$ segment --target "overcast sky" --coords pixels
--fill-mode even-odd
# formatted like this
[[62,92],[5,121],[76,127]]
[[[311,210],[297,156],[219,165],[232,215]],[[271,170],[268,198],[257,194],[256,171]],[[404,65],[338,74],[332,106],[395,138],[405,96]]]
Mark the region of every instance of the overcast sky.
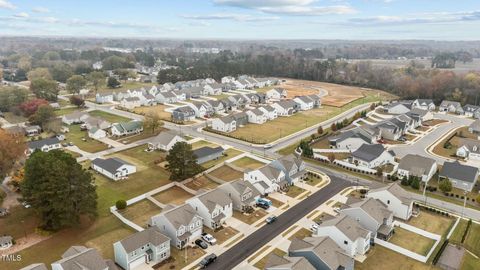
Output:
[[480,40],[480,0],[352,0],[348,1],[338,0],[133,0],[77,0],[0,0],[0,35],[47,35],[66,36],[175,38],[198,39],[212,38],[231,39],[425,39],[448,40]]

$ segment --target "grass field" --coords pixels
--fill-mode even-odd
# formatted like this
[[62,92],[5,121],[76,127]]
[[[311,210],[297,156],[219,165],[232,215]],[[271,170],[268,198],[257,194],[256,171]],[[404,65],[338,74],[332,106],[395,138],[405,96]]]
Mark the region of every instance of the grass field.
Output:
[[210,147],[214,148],[219,146],[220,145],[207,141],[203,140],[199,140],[191,144],[193,150],[203,147]]
[[182,269],[199,258],[204,256],[207,253],[197,246],[196,245],[195,247],[181,250],[175,248],[171,248],[170,253],[171,251],[171,257],[160,264],[159,268],[155,268],[159,270],[176,269]]
[[181,188],[176,186],[174,186],[157,194],[156,194],[152,197],[161,203],[166,204],[170,204],[170,203],[178,205],[182,204],[188,199],[194,196]]
[[185,184],[185,186],[194,190],[205,189],[214,189],[219,186],[218,185],[218,184],[210,180],[205,176],[201,176]]
[[294,185],[295,186],[289,186],[287,191],[286,194],[288,196],[295,198],[301,194],[302,193],[306,190],[299,187]]
[[[130,89],[134,89],[144,87],[147,89],[156,84],[154,83],[146,83],[130,81],[124,82],[126,81],[121,81],[121,86],[117,88],[113,89],[109,88],[105,86],[98,89],[98,93],[104,93],[121,92]],[[94,91],[92,91],[92,94],[94,94]]]
[[73,144],[82,150],[88,152],[93,153],[101,151],[108,149],[107,145],[103,143],[93,139],[88,136],[87,131],[80,130],[80,125],[71,125],[67,127],[69,128],[69,132],[65,134],[66,139],[64,140],[67,142],[73,142]]
[[424,211],[421,211],[418,217],[412,217],[408,223],[408,224],[423,230],[440,235],[446,234],[456,220],[453,218],[439,215]]
[[56,116],[61,116],[72,113],[76,111],[81,111],[83,110],[76,107],[70,107],[68,108],[62,108],[58,110],[55,110],[54,112]]
[[233,211],[233,217],[247,224],[252,224],[257,221],[261,219],[267,215],[267,213],[265,210],[261,209],[257,209],[252,213],[248,214],[244,214],[238,211]]
[[257,169],[265,165],[265,164],[261,162],[256,160],[249,157],[243,157],[241,158],[236,160],[231,163],[234,165],[242,168],[249,169]]
[[89,115],[101,118],[111,123],[126,122],[131,121],[132,119],[120,116],[99,110],[89,111]]
[[401,254],[386,248],[379,245],[375,245],[375,246],[371,248],[367,256],[367,258],[363,263],[355,262],[355,270],[372,270],[376,269],[389,270],[441,270],[434,266],[425,264],[405,256]]
[[10,209],[10,214],[4,218],[0,218],[0,235],[6,234],[11,236],[15,239],[22,237],[29,234],[33,233],[35,229],[40,223],[40,219],[34,215],[34,209],[27,209],[22,206],[16,206]]
[[305,228],[302,228],[287,239],[292,240],[295,238],[302,239],[308,237],[312,236],[312,232],[309,230]]
[[480,256],[480,225],[473,222],[468,232],[466,239],[464,243],[466,248],[467,248],[472,252],[478,256]]
[[242,152],[238,150],[232,148],[228,148],[224,153],[224,155],[219,158],[218,159],[209,161],[202,164],[200,165],[206,169],[210,168],[218,164],[220,164],[224,162],[229,159],[239,155],[243,153]]
[[269,257],[272,253],[277,255],[281,257],[285,256],[287,254],[286,252],[281,250],[277,248],[276,247],[273,251],[268,254],[256,263],[254,265],[256,268],[261,269],[265,269],[265,266],[267,262]]
[[115,140],[120,142],[124,144],[127,144],[141,140],[153,137],[165,130],[164,128],[158,128],[153,131],[150,129],[144,129],[144,131],[138,134],[136,134],[129,136],[115,138]]
[[431,249],[435,242],[434,240],[404,229],[399,227],[395,227],[395,232],[389,241],[391,243],[399,246],[421,255],[426,255],[430,249]]
[[460,244],[462,239],[462,237],[467,226],[467,221],[462,219],[461,219],[459,223],[452,234],[449,240],[454,243]]
[[462,270],[476,270],[480,269],[480,260],[479,258],[475,258],[474,256],[467,252],[466,251],[460,268]]
[[210,172],[209,175],[219,178],[225,181],[231,181],[236,180],[240,178],[243,178],[244,173],[233,169],[229,167],[224,165]]
[[162,119],[167,120],[171,120],[171,113],[165,111],[166,108],[170,108],[170,107],[163,105],[154,105],[156,106],[141,107],[135,108],[134,111],[135,113],[143,115],[152,114],[156,114]]
[[160,213],[162,209],[150,201],[146,199],[129,206],[123,210],[118,211],[126,218],[140,226],[146,228],[148,220],[153,216]]

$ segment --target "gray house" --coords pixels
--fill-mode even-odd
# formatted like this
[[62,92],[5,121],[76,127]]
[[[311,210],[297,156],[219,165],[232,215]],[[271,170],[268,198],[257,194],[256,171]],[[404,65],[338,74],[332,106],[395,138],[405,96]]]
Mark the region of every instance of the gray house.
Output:
[[243,179],[239,179],[234,181],[225,183],[217,188],[223,191],[229,196],[233,203],[233,209],[244,212],[252,208],[256,202],[256,199],[261,195],[259,191],[248,181],[244,181]]
[[340,269],[345,270],[354,270],[354,259],[347,255],[342,248],[340,248],[329,236],[324,236],[322,237],[308,237],[302,240],[303,239],[294,238],[291,242],[288,251],[289,256],[294,257],[302,257],[308,260],[308,262],[318,270],[336,270]]
[[442,112],[449,112],[459,114],[463,114],[464,112],[464,111],[460,103],[455,101],[449,101],[445,100],[443,101],[442,101],[439,107],[439,111]]
[[195,111],[190,107],[188,106],[183,106],[185,107],[180,107],[173,110],[172,115],[172,120],[178,122],[191,121],[195,119],[196,115]]
[[475,120],[468,128],[468,131],[474,134],[476,134],[480,135],[480,119]]
[[244,112],[239,112],[241,113],[232,114],[232,117],[235,119],[237,126],[246,125],[248,122],[248,117],[246,113]]
[[53,270],[67,270],[78,269],[101,270],[117,270],[118,268],[112,261],[108,260],[104,260],[96,249],[92,248],[88,248],[84,246],[72,246],[62,255],[62,259],[51,264]]
[[193,151],[195,156],[196,156],[198,164],[202,164],[211,160],[217,159],[221,157],[224,153],[224,149],[220,146],[214,148],[206,146],[197,149]]
[[132,235],[113,244],[116,263],[126,270],[130,270],[144,263],[148,263],[155,264],[161,262],[169,257],[170,257],[170,238],[162,234],[160,230],[157,226],[153,226]]
[[479,175],[479,169],[476,167],[465,165],[460,164],[457,160],[453,162],[444,162],[443,166],[439,174],[439,179],[443,179],[448,178],[451,182],[453,187],[461,189],[467,191],[471,192],[478,179]]

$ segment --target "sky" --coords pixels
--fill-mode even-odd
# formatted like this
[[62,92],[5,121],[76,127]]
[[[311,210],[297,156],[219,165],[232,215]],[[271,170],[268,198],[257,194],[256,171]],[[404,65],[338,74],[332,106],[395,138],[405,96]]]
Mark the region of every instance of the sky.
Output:
[[288,0],[115,0],[0,0],[0,35],[24,36],[28,35],[43,36],[104,37],[139,38],[214,39],[302,39],[388,40],[417,39],[440,40],[480,40],[480,0]]

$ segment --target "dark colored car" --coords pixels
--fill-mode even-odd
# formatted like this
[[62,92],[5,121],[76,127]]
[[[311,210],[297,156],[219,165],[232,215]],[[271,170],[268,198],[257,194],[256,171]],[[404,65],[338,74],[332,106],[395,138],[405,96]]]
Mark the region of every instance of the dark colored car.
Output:
[[208,244],[204,241],[201,239],[197,239],[196,241],[195,239],[195,244],[202,248],[202,249],[206,249],[208,248]]
[[217,257],[215,254],[211,254],[205,257],[205,258],[201,260],[199,264],[200,268],[205,268],[212,263],[216,261]]
[[255,205],[258,205],[256,206],[266,210],[270,207],[268,204],[260,202],[259,202]]
[[269,216],[266,220],[266,223],[269,224],[270,224],[276,221],[277,219],[277,217],[275,216],[271,216],[270,218]]

